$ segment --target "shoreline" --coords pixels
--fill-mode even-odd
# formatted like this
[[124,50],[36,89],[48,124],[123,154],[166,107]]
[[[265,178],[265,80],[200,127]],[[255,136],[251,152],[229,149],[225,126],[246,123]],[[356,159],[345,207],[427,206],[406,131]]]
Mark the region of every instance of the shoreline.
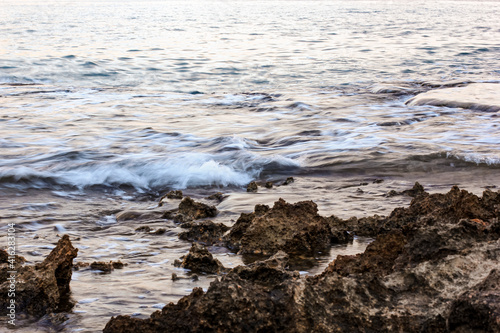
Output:
[[[336,226],[340,226],[343,225],[343,228],[348,228],[344,230],[351,228],[350,232],[353,232],[355,224],[362,225],[359,223],[364,223],[364,225],[368,226],[374,224],[379,223],[377,219],[369,218],[362,218],[360,219],[356,219],[357,222],[346,222],[350,220],[341,220],[343,219],[338,220],[337,224],[340,223],[340,224]],[[242,268],[239,268],[235,267],[228,271],[230,273],[227,273],[223,275],[224,277],[222,281],[226,279],[230,282],[231,277],[234,278],[234,270],[238,271],[239,270],[250,270],[250,271],[255,267],[261,265],[268,265],[266,264],[259,264],[260,261],[257,261],[253,263],[249,262],[246,262],[247,266],[239,266]],[[335,260],[328,265],[326,266],[326,270],[323,272],[319,272],[306,278],[306,276],[302,277],[303,274],[299,274],[300,279],[298,280],[305,281],[309,281],[309,279],[318,279],[328,273],[327,273],[332,265],[336,266],[335,265]],[[200,292],[198,289],[194,289],[193,294],[190,295],[198,295],[196,296],[197,297],[188,295],[189,296],[184,296],[184,298],[194,297],[197,299],[199,298],[200,300],[204,299],[202,295],[209,290],[211,290],[217,287],[214,287],[214,283],[215,283],[216,286],[218,284],[216,282],[211,282],[209,288],[207,284],[207,288]],[[375,237],[379,235],[381,234],[379,232],[374,233],[372,232],[368,232],[367,234],[366,230],[370,230],[370,228],[366,229],[366,227],[363,228],[356,231],[357,234],[361,234],[379,239],[379,237]],[[143,316],[139,316],[134,318],[134,322],[138,322],[142,320],[147,320],[147,317]],[[185,279],[187,277],[189,281],[191,279],[189,273],[186,277],[186,271],[181,271],[179,272],[184,272],[179,275]],[[147,232],[153,232],[159,229],[160,225],[161,224],[157,224],[156,223],[157,227],[155,227],[155,223],[152,224],[153,228],[153,229]],[[114,270],[116,271],[110,271],[109,275],[106,275],[111,277],[116,274],[122,274],[118,271]],[[298,274],[298,272],[294,273],[292,272],[294,271],[285,270],[286,274],[294,276],[294,274]],[[175,205],[172,205],[168,206],[168,204],[165,208],[165,211],[167,211],[173,207],[175,211]],[[354,258],[358,258],[360,255],[355,255],[354,257],[350,256],[344,257],[347,258],[353,258],[348,260],[355,260]],[[492,221],[493,225],[488,225],[487,228],[493,228],[492,226],[497,224],[494,224],[498,222]],[[139,223],[140,220],[136,220],[136,225],[144,225],[144,223]],[[367,250],[360,256],[364,256],[368,255],[366,251],[369,251]],[[126,268],[125,270],[129,270],[132,272],[135,270],[133,269]],[[390,216],[394,214],[397,210],[396,208]],[[402,195],[406,195],[408,194],[398,193],[396,194]],[[167,261],[168,262],[164,263],[168,265],[172,263]],[[81,313],[80,316],[85,316],[85,313]],[[431,194],[430,196],[435,196],[439,194],[437,194]],[[209,249],[213,251],[214,247],[210,247]],[[124,318],[123,316],[119,316],[120,320]],[[374,245],[369,245],[368,247],[369,249]],[[164,278],[169,279],[172,278],[169,276]],[[70,322],[72,321],[70,320],[67,324],[71,326]],[[117,332],[122,332],[122,330],[115,330]],[[312,266],[317,265],[317,263],[313,263]],[[253,284],[251,283],[255,283],[251,281],[247,281],[247,282]],[[389,228],[391,232],[395,231],[390,228]],[[75,271],[74,274],[78,274],[78,271]],[[217,218],[211,218],[217,221]],[[200,223],[201,222],[196,222],[195,225]],[[89,299],[89,302],[92,302],[92,299]],[[199,221],[203,221],[207,219],[206,217],[205,219]],[[281,272],[282,270],[280,267],[279,271]],[[203,278],[203,274],[199,277]],[[488,190],[486,191],[488,191],[492,193],[495,193]],[[301,281],[300,285],[304,284]],[[113,325],[109,324],[112,325],[109,327],[113,327],[114,323]],[[496,203],[497,206],[500,203]],[[414,214],[418,215],[418,212]],[[344,258],[342,255],[340,258]],[[280,260],[284,260],[282,257]],[[498,261],[498,258],[494,259]],[[117,275],[115,279],[119,277]],[[282,265],[281,263],[277,266]],[[425,226],[423,230],[425,231]],[[473,220],[477,220],[475,219],[470,219]],[[139,319],[139,318],[143,318],[144,319]],[[113,330],[110,330],[110,332],[113,331]],[[429,194],[425,195],[429,196]],[[498,200],[498,198],[494,200]],[[76,260],[78,261],[78,257]],[[285,273],[281,273],[279,274],[283,274]],[[373,243],[376,244],[377,242]],[[61,320],[60,317],[59,320]],[[500,198],[500,193],[499,196]],[[364,222],[359,222],[362,221]],[[361,231],[364,230],[366,231]],[[154,236],[149,236],[152,237]],[[345,260],[347,259],[342,259]],[[341,269],[343,268],[338,268]],[[211,281],[206,281],[209,282]],[[178,301],[181,302],[183,301]],[[63,322],[64,324],[64,319]]]

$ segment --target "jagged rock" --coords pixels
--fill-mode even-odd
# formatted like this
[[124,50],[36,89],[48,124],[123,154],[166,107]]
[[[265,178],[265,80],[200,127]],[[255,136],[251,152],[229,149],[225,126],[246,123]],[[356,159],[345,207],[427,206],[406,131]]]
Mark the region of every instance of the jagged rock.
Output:
[[216,206],[210,206],[206,204],[200,202],[196,202],[189,197],[185,197],[179,205],[177,212],[168,211],[163,214],[163,218],[167,218],[172,219],[176,222],[181,223],[209,217],[215,217],[218,212]]
[[328,221],[317,213],[317,205],[311,201],[305,201],[290,205],[281,199],[274,204],[272,209],[263,205],[256,205],[254,213],[241,215],[226,238],[227,246],[231,249],[238,251],[242,254],[256,254],[271,255],[280,250],[290,253],[309,255],[313,255],[319,251],[323,251],[329,248],[333,235]]
[[104,329],[103,333],[123,332],[221,332],[299,332],[299,327],[305,327],[307,324],[295,304],[294,298],[296,294],[295,287],[299,280],[299,274],[283,270],[284,265],[285,253],[279,253],[268,261],[255,263],[247,267],[239,266],[232,270],[220,280],[213,281],[205,294],[201,288],[195,288],[191,294],[183,298],[176,304],[170,303],[161,310],[153,313],[149,319],[142,320],[133,318],[129,316],[119,316],[110,320]]
[[258,187],[256,182],[253,181],[247,185],[247,187],[246,191],[249,192],[256,192],[258,191]]
[[[70,284],[72,273],[73,260],[77,255],[78,250],[72,246],[71,242],[68,235],[64,235],[44,261],[33,266],[26,266],[18,267],[15,277],[17,282],[15,292],[16,315],[25,314],[35,317],[41,317],[52,312],[69,310],[73,305],[69,298],[70,294]],[[7,279],[11,277],[10,270],[3,262],[0,267],[0,302],[2,308],[6,309],[11,300],[7,297],[10,284]]]
[[180,190],[172,190],[166,194],[166,198],[171,199],[182,199],[183,197],[183,192]]
[[406,195],[411,197],[415,197],[419,195],[422,195],[426,193],[423,187],[420,183],[416,182],[412,188],[413,189],[405,190],[400,192],[393,190],[389,191],[386,196],[389,197],[401,195]]
[[152,235],[161,235],[165,233],[167,229],[163,228],[159,228],[156,230],[153,229],[149,226],[142,226],[135,229],[136,232],[143,232],[148,233]]
[[282,185],[288,185],[294,182],[294,178],[292,177],[288,177],[284,182]]
[[[198,288],[175,304],[171,303],[144,321],[121,315],[110,320],[104,329],[105,333],[118,332],[301,332],[498,332],[500,320],[499,292],[500,280],[500,223],[498,217],[498,193],[484,192],[482,199],[454,187],[448,194],[417,196],[408,208],[397,208],[391,215],[392,221],[381,221],[387,230],[368,246],[364,253],[353,256],[340,256],[328,266],[322,274],[312,277],[300,278],[298,273],[286,270],[285,253],[279,252],[269,260],[235,268],[219,280],[213,281],[206,293]],[[245,236],[245,230],[252,227],[254,220],[287,216],[288,211],[296,211],[287,204],[279,201],[278,209],[262,206],[253,213],[242,215],[239,232]],[[330,226],[349,226],[356,221],[332,218],[328,219]],[[299,211],[312,218],[313,206],[305,202]]]
[[273,187],[273,183],[270,181],[269,181],[265,183],[265,187],[269,189]]
[[196,241],[202,243],[206,245],[212,245],[218,243],[222,241],[222,237],[230,228],[221,223],[215,223],[211,221],[202,221],[200,222],[189,222],[182,224],[182,228],[186,228],[190,231],[181,232],[178,237],[183,240],[192,241]]
[[176,261],[174,265],[188,269],[195,273],[200,273],[217,274],[224,271],[225,269],[218,259],[214,259],[211,253],[202,245],[195,243],[194,242],[188,254],[182,258],[182,262]]
[[429,194],[421,190],[420,184],[416,183],[410,193],[415,194],[415,196],[408,208],[396,208],[388,217],[376,216],[363,218],[359,219],[353,229],[356,234],[360,236],[376,237],[379,234],[388,232],[395,229],[401,229],[406,226],[421,220],[428,219],[432,219],[436,216],[451,223],[455,223],[463,219],[479,219],[485,221],[500,217],[500,194],[487,189],[483,193],[482,199],[471,193],[454,186],[447,194]]

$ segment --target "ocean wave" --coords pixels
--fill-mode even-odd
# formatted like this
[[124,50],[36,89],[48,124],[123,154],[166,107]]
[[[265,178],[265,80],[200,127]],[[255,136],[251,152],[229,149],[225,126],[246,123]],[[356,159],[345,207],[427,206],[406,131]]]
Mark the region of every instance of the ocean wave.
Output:
[[104,160],[78,163],[60,163],[40,170],[34,167],[0,167],[0,185],[8,187],[23,188],[55,188],[59,186],[67,186],[83,189],[94,186],[128,186],[141,190],[161,189],[166,187],[176,189],[203,186],[244,186],[264,172],[269,172],[273,173],[278,170],[285,170],[298,167],[298,163],[283,156],[261,157],[257,155],[248,153],[240,154],[230,159],[203,153],[191,153],[182,155],[179,154],[167,157],[149,157],[145,154],[133,156],[123,156],[119,159],[108,161]]

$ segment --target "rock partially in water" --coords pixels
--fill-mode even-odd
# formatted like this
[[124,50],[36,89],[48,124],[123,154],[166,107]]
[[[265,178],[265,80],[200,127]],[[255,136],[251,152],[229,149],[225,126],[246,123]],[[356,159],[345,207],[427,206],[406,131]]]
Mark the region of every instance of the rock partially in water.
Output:
[[181,258],[182,262],[176,260],[174,263],[176,266],[185,268],[190,270],[194,273],[200,273],[217,274],[225,271],[225,269],[218,259],[214,259],[211,253],[202,245],[197,243],[193,243],[192,247],[187,255]]
[[222,223],[216,223],[209,221],[193,222],[189,222],[185,223],[180,227],[190,229],[187,231],[181,232],[178,237],[183,240],[200,242],[206,245],[213,245],[222,242],[222,237],[230,228]]
[[479,219],[485,221],[489,221],[500,216],[500,192],[494,192],[488,189],[483,192],[482,199],[473,194],[454,186],[447,194],[430,194],[420,191],[415,191],[416,195],[408,208],[397,208],[387,217],[377,216],[362,218],[351,224],[356,234],[360,236],[375,237],[380,234],[396,229],[401,229],[410,224],[423,219],[430,220],[434,219],[438,217],[452,223],[456,223],[462,219]]
[[[476,332],[498,332],[500,320],[499,292],[500,278],[500,225],[499,218],[500,193],[486,192],[480,198],[454,187],[449,193],[440,195],[418,195],[407,209],[399,208],[391,213],[392,222],[386,225],[389,229],[368,246],[364,253],[353,256],[340,256],[328,266],[322,274],[312,277],[300,278],[299,273],[286,270],[286,254],[279,252],[269,260],[235,268],[219,280],[214,281],[206,293],[198,288],[175,304],[170,304],[143,320],[120,316],[109,321],[103,332],[205,332],[209,331],[232,332]],[[255,219],[280,215],[286,217],[286,210],[296,210],[279,201],[277,210],[262,206],[253,213],[244,215],[242,223],[251,228]],[[312,206],[306,202],[301,212],[313,212]],[[332,219],[332,223],[348,225],[353,222]]]
[[[262,205],[256,205],[254,213],[241,215],[226,238],[227,246],[231,249],[237,251],[241,254],[254,254],[271,255],[280,250],[290,254],[313,255],[330,247],[333,236],[330,224],[327,219],[318,214],[317,205],[311,201],[305,201],[292,204],[286,203],[283,199],[279,199],[272,208]],[[345,241],[339,234],[335,238]]]
[[247,186],[246,191],[248,192],[252,192],[254,193],[258,191],[258,187],[256,182],[254,181],[250,182]]
[[215,217],[218,213],[218,209],[214,206],[208,205],[204,203],[195,201],[189,197],[185,197],[180,203],[177,211],[168,211],[163,214],[163,218],[172,219],[176,222],[181,223],[211,217]]
[[[78,249],[73,247],[68,235],[64,235],[59,241],[56,246],[42,263],[37,264],[33,266],[23,266],[17,268],[15,293],[16,315],[25,314],[38,318],[50,313],[62,311],[68,311],[73,305],[69,298],[70,296],[70,284],[72,273],[73,260],[77,255]],[[8,297],[8,291],[10,288],[10,280],[7,279],[11,277],[9,268],[5,262],[0,265],[0,278],[2,282],[0,286],[0,306],[5,310],[10,303],[10,297]]]
[[420,183],[416,182],[412,188],[412,189],[400,191],[400,192],[393,190],[392,190],[385,195],[389,197],[401,195],[406,195],[411,197],[415,197],[419,195],[424,194],[425,192],[424,188]]
[[126,265],[120,261],[116,261],[104,262],[100,261],[98,262],[92,262],[89,267],[93,270],[97,270],[101,271],[105,273],[110,273],[112,270],[117,269],[121,269]]
[[104,329],[103,333],[120,332],[216,332],[300,332],[299,327],[304,327],[308,325],[295,300],[298,296],[296,289],[300,280],[298,273],[284,270],[286,255],[281,252],[266,262],[258,262],[248,266],[238,266],[219,280],[213,281],[205,294],[201,288],[195,288],[191,294],[182,298],[177,304],[170,303],[161,310],[153,313],[149,319],[143,320],[132,318],[128,316],[119,316],[110,320]]
[[494,83],[473,83],[463,87],[446,88],[433,90],[418,95],[408,100],[406,104],[410,106],[427,105],[451,107],[457,107],[461,108],[492,112],[496,112],[500,111],[500,84]]

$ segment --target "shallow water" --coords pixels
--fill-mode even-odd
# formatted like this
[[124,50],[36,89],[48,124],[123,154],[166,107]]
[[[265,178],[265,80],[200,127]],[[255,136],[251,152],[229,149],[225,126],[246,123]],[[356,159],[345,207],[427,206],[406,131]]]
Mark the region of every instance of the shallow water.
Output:
[[[213,220],[231,225],[242,212],[251,212],[255,204],[271,204],[281,197],[290,202],[314,199],[322,215],[353,216],[383,215],[410,202],[410,197],[385,197],[387,191],[409,189],[416,180],[431,192],[445,192],[454,184],[479,194],[488,186],[500,186],[500,138],[498,113],[430,106],[408,106],[404,103],[416,94],[452,81],[500,82],[499,2],[312,2],[290,1],[263,2],[91,1],[4,1],[0,5],[0,223],[17,223],[19,252],[33,263],[47,255],[61,234],[68,233],[79,250],[77,262],[120,260],[129,265],[108,275],[88,270],[76,271],[72,283],[73,297],[78,303],[63,329],[67,331],[92,332],[101,330],[112,315],[133,314],[143,318],[166,303],[177,300],[198,285],[206,289],[213,277],[203,276],[195,282],[171,263],[188,251],[190,244],[177,239],[178,225],[158,217],[169,207],[158,207],[158,199],[172,188],[198,199],[219,191],[228,196],[218,207],[220,215]],[[299,268],[306,274],[318,274],[336,255],[363,251],[369,240],[358,239],[351,245],[336,248]],[[246,194],[245,187],[250,181],[282,183],[290,175],[296,182]],[[116,221],[116,214],[124,210],[149,211],[151,218],[140,221]],[[229,268],[247,261],[218,247],[210,250]],[[140,224],[168,230],[161,236],[134,232]],[[50,329],[31,323],[26,331]],[[171,282],[173,272],[187,278]]]

